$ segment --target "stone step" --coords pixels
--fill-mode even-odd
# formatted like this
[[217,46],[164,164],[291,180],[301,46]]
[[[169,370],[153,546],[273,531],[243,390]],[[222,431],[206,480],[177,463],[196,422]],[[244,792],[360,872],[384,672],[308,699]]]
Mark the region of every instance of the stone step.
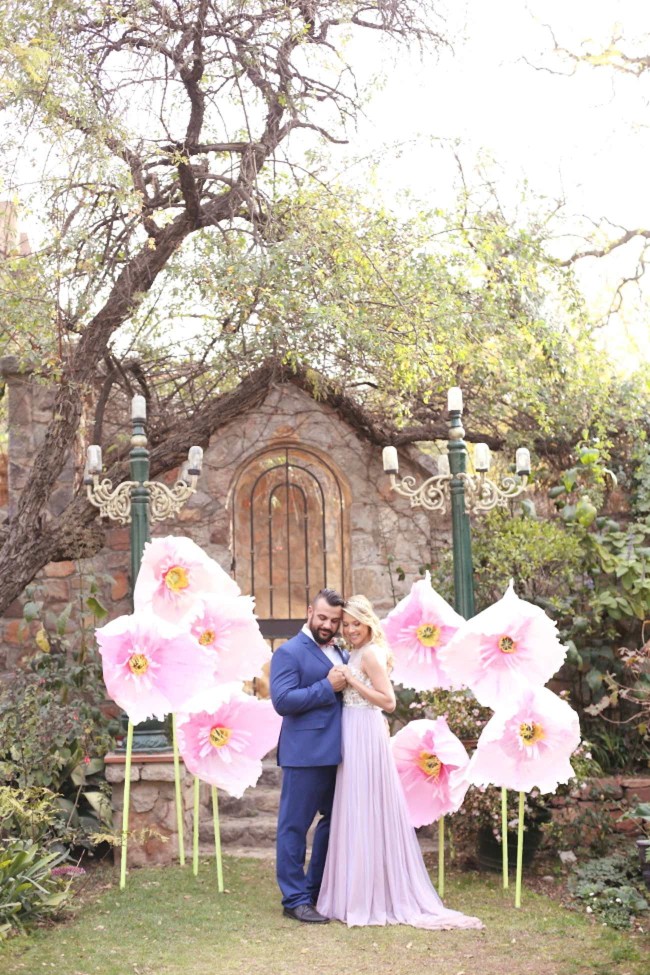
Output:
[[277,813],[279,805],[280,791],[276,788],[270,788],[258,786],[253,789],[248,789],[242,798],[238,799],[230,796],[223,792],[219,792],[219,808],[220,816],[229,817],[254,816],[263,813]]
[[[246,845],[235,841],[226,844],[222,839],[223,854],[231,857],[246,857],[258,859],[273,860],[275,856],[275,843],[266,842],[259,845],[250,844]],[[423,854],[437,853],[437,839],[419,836],[419,844]],[[200,842],[199,851],[202,858],[214,857],[214,837],[210,834],[210,838]],[[192,852],[190,848],[186,852],[186,857],[191,860]],[[311,851],[308,844],[307,860]]]
[[282,780],[282,769],[276,764],[275,760],[269,759],[265,759],[263,762],[262,774],[257,784],[257,788],[275,788],[280,789]]
[[[220,819],[220,825],[221,843],[224,848],[232,846],[245,847],[256,847],[267,846],[272,848],[275,843],[277,824],[277,816],[270,814],[261,814],[256,816],[243,816]],[[214,840],[213,826],[211,821],[200,822],[199,838],[200,842],[208,844]]]

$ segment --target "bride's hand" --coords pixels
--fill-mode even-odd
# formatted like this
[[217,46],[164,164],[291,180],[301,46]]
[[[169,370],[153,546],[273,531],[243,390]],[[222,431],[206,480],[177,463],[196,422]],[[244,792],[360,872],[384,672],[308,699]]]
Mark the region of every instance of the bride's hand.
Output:
[[342,664],[337,669],[342,673],[346,680],[349,685],[353,677],[351,669],[350,669],[349,665]]

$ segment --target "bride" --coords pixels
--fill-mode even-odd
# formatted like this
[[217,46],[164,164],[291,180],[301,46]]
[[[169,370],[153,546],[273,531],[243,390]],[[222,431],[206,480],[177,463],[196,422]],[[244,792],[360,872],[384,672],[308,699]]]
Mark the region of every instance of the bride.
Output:
[[430,881],[414,830],[410,823],[399,777],[392,758],[387,727],[382,711],[393,712],[396,701],[389,675],[390,657],[379,621],[367,597],[356,594],[345,603],[342,622],[342,633],[351,652],[349,664],[336,668],[345,674],[347,685],[343,692],[342,735],[342,761],[337,773],[328,852],[317,908],[319,914],[345,922],[348,926],[402,924],[431,929],[484,927],[479,919],[445,908]]

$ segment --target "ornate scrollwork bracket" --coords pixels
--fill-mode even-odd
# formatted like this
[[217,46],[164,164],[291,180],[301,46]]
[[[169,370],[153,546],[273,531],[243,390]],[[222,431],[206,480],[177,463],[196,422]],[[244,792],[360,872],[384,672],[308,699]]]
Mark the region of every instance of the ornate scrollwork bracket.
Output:
[[[507,507],[508,503],[521,495],[526,489],[528,479],[527,475],[503,477],[500,487],[482,474],[470,474],[462,472],[455,476],[463,482],[465,487],[465,509],[468,514],[476,514],[488,511],[498,506]],[[427,510],[445,513],[451,485],[454,476],[450,474],[433,475],[418,486],[415,477],[409,475],[398,480],[396,474],[390,474],[391,489],[402,496],[408,498],[412,508],[421,507]]]
[[509,503],[519,497],[527,488],[528,476],[524,474],[517,477],[511,475],[503,477],[499,485],[489,479],[483,474],[472,474],[462,473],[458,475],[465,483],[465,506],[468,513],[476,514],[489,511],[497,507],[507,507]]
[[144,481],[144,487],[150,491],[150,517],[152,521],[163,521],[177,514],[195,491],[198,478],[194,475],[189,475],[189,481],[178,479],[171,489],[161,482]]
[[198,476],[190,473],[188,480],[180,479],[171,487],[159,482],[146,481],[142,484],[136,481],[124,481],[114,488],[110,480],[94,475],[91,483],[86,482],[87,497],[91,504],[99,509],[100,515],[125,525],[131,523],[131,497],[133,488],[142,487],[148,489],[150,500],[150,516],[152,521],[163,521],[177,514],[189,498],[195,493]]
[[93,475],[91,483],[86,482],[87,497],[90,503],[99,509],[101,516],[115,520],[124,525],[129,523],[131,519],[131,492],[133,488],[138,486],[138,482],[126,481],[121,483],[114,489],[111,481],[106,478],[100,480],[99,475]]

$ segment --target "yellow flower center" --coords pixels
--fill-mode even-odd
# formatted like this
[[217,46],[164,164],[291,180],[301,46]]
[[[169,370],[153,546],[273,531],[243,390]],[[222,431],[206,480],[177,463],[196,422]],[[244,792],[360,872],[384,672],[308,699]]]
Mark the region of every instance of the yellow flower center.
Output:
[[133,653],[128,662],[128,666],[131,672],[137,676],[143,675],[149,668],[149,662],[146,656],[140,653]]
[[220,726],[216,726],[211,729],[209,736],[210,743],[216,748],[220,748],[226,745],[232,736],[232,730],[228,728]]
[[216,635],[214,630],[208,629],[201,633],[198,640],[199,643],[204,646],[214,643]]
[[179,592],[189,586],[189,579],[187,571],[182,566],[173,566],[165,573],[164,580],[167,588],[174,592]]
[[438,757],[434,754],[433,754],[424,751],[420,753],[417,763],[418,767],[429,777],[436,778],[440,775],[442,764]]
[[513,638],[507,635],[502,635],[498,641],[498,647],[501,652],[507,654],[513,653],[516,651],[517,647],[516,643]]
[[525,746],[531,746],[544,739],[545,735],[543,727],[539,724],[535,722],[525,722],[520,724],[519,732],[521,740]]
[[434,647],[438,645],[440,641],[441,632],[441,628],[431,623],[425,623],[418,627],[416,631],[417,638],[421,644],[427,647]]

